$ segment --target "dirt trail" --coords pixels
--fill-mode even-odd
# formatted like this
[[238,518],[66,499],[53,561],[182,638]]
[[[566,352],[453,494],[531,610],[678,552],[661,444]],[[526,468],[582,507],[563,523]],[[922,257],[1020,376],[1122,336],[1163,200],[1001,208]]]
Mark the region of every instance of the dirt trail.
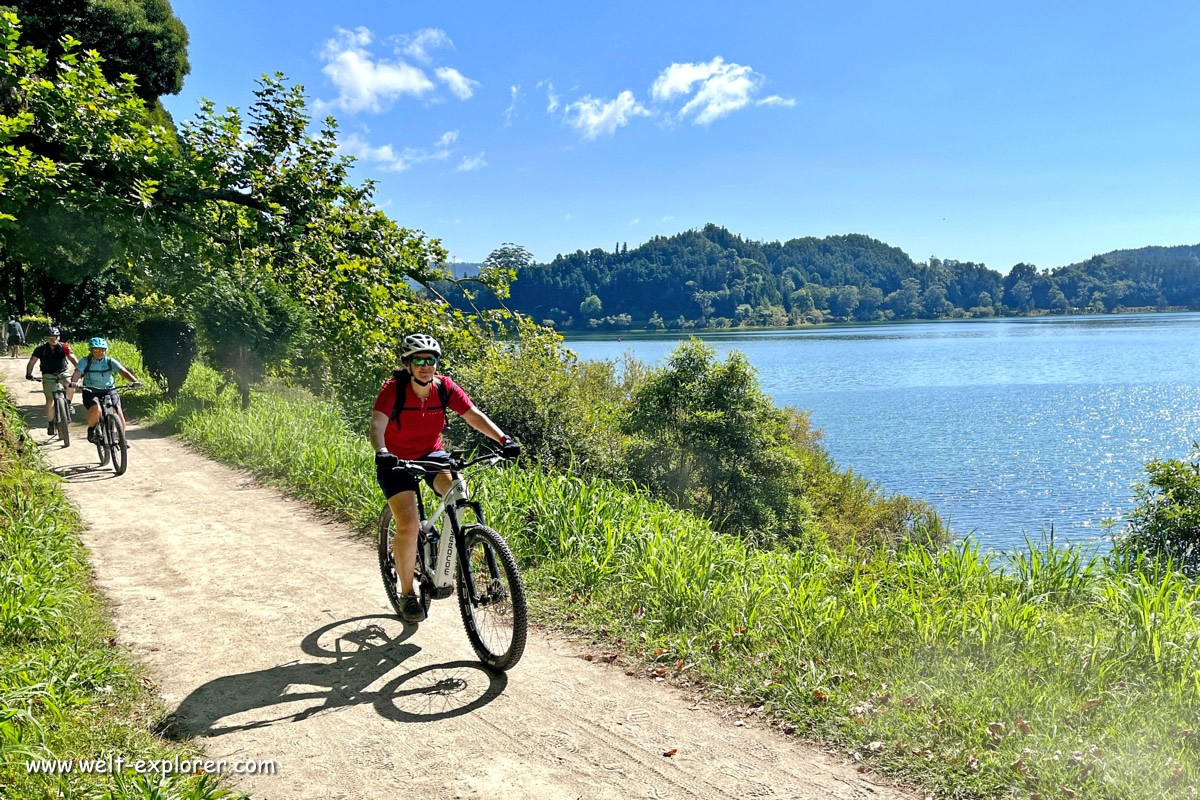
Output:
[[901,798],[910,796],[759,726],[740,727],[706,708],[692,710],[693,697],[682,690],[626,676],[622,668],[586,662],[581,646],[534,633],[520,665],[504,677],[481,670],[467,642],[453,599],[434,603],[429,620],[413,631],[392,617],[379,580],[373,548],[347,528],[320,520],[304,506],[157,433],[131,425],[130,469],[122,478],[99,468],[79,422],[69,450],[47,441],[40,385],[23,381],[24,361],[4,359],[1,375],[83,516],[97,584],[111,604],[120,643],[148,665],[181,736],[194,736],[211,758],[275,760],[277,774],[236,777],[232,783],[257,798],[503,797],[524,798]]

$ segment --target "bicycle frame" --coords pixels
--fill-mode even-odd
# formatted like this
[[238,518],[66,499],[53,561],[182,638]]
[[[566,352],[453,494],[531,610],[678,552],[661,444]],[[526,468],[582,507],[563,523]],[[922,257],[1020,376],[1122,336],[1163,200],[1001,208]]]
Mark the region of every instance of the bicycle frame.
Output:
[[[465,476],[457,467],[426,473],[449,472],[451,476],[451,486],[435,505],[432,515],[427,517],[422,491],[416,492],[420,524],[418,556],[422,564],[424,576],[434,590],[433,598],[440,599],[449,596],[453,590],[453,581],[443,588],[436,585],[437,564],[428,559],[422,549],[423,544],[435,560],[440,554],[441,525],[444,520],[449,523],[451,536],[453,536],[460,577],[465,581],[468,595],[473,605],[478,606],[485,602],[479,596],[470,567],[461,517],[463,509],[471,509],[478,523],[485,524],[481,504],[468,498]],[[487,556],[489,569],[495,574],[497,567],[493,553],[488,549]],[[471,464],[488,459],[493,464],[498,463],[499,457],[485,457]]]

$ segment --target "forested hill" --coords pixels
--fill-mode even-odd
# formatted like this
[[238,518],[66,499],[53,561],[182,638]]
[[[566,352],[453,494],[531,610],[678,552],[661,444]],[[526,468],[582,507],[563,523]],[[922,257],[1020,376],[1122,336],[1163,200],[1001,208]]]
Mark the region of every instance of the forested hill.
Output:
[[803,321],[931,318],[1074,310],[1108,311],[1133,307],[1195,306],[1200,303],[1199,246],[1118,251],[1078,264],[1045,271],[1020,263],[1007,276],[982,264],[932,258],[927,262],[915,262],[900,249],[863,235],[855,234],[764,243],[744,238],[712,223],[704,228],[656,238],[631,249],[626,245],[559,256],[549,263],[521,266],[509,306],[561,328],[690,327],[726,327],[740,325],[785,325]]

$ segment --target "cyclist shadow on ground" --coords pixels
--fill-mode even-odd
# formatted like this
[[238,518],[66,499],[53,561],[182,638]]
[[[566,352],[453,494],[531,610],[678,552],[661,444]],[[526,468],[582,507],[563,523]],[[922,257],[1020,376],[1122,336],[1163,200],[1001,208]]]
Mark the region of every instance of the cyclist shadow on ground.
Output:
[[[64,479],[67,483],[87,483],[114,479],[117,477],[109,466],[100,467],[96,459],[87,463],[68,465],[53,468],[51,471]],[[94,455],[94,446],[88,445],[91,450]]]
[[[460,661],[426,666],[400,675],[375,691],[368,688],[421,650],[417,646],[404,643],[417,629],[406,624],[398,635],[390,636],[380,623],[385,620],[393,630],[402,624],[392,616],[370,615],[333,622],[307,635],[300,645],[305,654],[328,660],[296,662],[257,671],[219,677],[195,689],[159,726],[160,734],[175,740],[206,737],[301,720],[350,706],[372,704],[379,715],[398,722],[431,722],[471,713],[499,697],[508,683],[504,673],[493,673],[478,662]],[[279,713],[271,708],[304,704],[301,709]],[[330,640],[330,636],[343,626],[355,626]]]

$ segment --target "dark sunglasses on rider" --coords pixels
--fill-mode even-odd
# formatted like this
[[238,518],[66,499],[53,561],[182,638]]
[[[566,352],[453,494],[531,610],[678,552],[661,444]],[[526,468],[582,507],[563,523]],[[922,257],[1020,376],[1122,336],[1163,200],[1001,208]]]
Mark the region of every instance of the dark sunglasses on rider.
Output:
[[410,359],[410,363],[415,366],[423,367],[424,366],[434,366],[438,363],[438,359],[435,355],[430,357],[417,357]]

